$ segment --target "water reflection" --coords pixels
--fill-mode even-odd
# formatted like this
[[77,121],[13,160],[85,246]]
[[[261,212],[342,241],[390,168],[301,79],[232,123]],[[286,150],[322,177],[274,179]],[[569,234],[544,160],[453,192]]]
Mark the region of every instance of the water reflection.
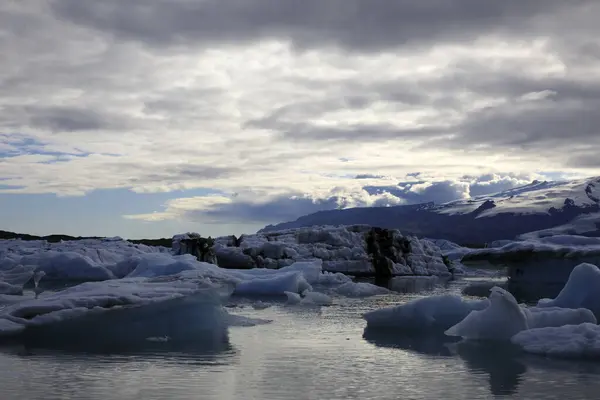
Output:
[[365,328],[363,334],[363,338],[368,342],[378,347],[391,348],[396,348],[411,351],[428,355],[441,356],[452,356],[452,353],[447,346],[448,343],[456,342],[456,338],[446,336],[442,333],[436,334],[412,333],[406,333],[391,329],[381,329]]
[[370,343],[378,347],[395,348],[419,353],[431,356],[449,357],[458,356],[462,359],[469,370],[475,375],[487,374],[489,378],[489,389],[494,396],[515,394],[524,374],[528,368],[518,359],[521,355],[520,351],[509,343],[456,341],[456,339],[442,334],[431,335],[427,334],[405,334],[398,331],[371,329],[366,328],[363,334],[363,338]]
[[509,395],[517,393],[519,385],[522,380],[527,368],[518,358],[521,354],[519,349],[508,343],[484,342],[462,341],[449,346],[464,361],[466,365],[473,374],[479,374],[486,373],[489,377],[489,385],[491,393],[496,396]]
[[519,283],[509,280],[507,282],[507,289],[515,298],[518,302],[532,304],[536,303],[543,298],[556,298],[564,286],[563,284],[527,283],[528,284]]

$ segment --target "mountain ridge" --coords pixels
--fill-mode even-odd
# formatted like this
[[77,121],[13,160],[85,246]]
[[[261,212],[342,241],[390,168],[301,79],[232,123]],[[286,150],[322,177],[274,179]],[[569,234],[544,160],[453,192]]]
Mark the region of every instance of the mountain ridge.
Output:
[[462,244],[485,243],[496,240],[513,239],[523,234],[565,226],[564,231],[569,232],[568,224],[584,214],[599,213],[597,228],[584,232],[572,232],[589,236],[600,236],[600,176],[570,181],[534,181],[529,184],[504,191],[463,200],[458,200],[437,205],[431,202],[418,204],[386,207],[368,207],[321,211],[303,216],[295,220],[274,225],[269,225],[258,232],[263,232],[318,225],[346,225],[365,224],[386,228],[398,229],[406,233],[422,237],[445,239]]

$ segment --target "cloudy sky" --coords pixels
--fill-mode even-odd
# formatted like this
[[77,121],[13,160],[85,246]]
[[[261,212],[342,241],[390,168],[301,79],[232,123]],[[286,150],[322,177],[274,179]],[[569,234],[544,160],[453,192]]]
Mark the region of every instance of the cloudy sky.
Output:
[[300,0],[3,0],[0,7],[0,229],[42,234],[57,232],[86,235],[119,235],[130,238],[167,236],[189,230],[215,235],[246,232],[322,209],[448,201],[510,188],[537,179],[562,179],[599,174],[600,127],[600,3],[596,0]]

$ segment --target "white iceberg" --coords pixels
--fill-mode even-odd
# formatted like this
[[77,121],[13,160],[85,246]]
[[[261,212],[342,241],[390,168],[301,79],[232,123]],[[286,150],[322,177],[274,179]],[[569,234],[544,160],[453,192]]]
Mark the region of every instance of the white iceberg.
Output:
[[189,281],[179,280],[174,277],[168,280],[116,280],[100,282],[88,282],[51,294],[39,299],[29,299],[16,303],[11,304],[0,310],[0,336],[18,333],[28,328],[55,323],[92,314],[100,314],[120,309],[138,307],[199,294],[215,303],[221,300],[215,286],[208,281]]
[[546,307],[542,308],[536,307],[526,308],[528,307],[522,307],[527,317],[529,329],[549,327],[559,327],[565,325],[573,325],[585,323],[591,323],[596,324],[597,320],[593,313],[589,310],[584,308],[575,309],[571,309],[555,307]]
[[261,296],[284,295],[285,292],[300,293],[313,288],[307,281],[301,272],[289,272],[284,274],[277,274],[277,276],[256,278],[251,280],[241,282],[236,285],[234,292],[234,294],[241,295]]
[[600,326],[592,323],[585,323],[576,325],[566,325],[558,327],[550,327],[526,330],[519,333],[512,337],[511,342],[519,346],[525,351],[529,353],[553,357],[564,358],[600,359]]
[[581,308],[573,309],[554,307],[528,307],[518,304],[514,296],[504,289],[494,286],[491,291],[489,308],[472,312],[461,321],[446,331],[446,335],[461,337],[465,339],[484,340],[508,340],[517,333],[530,329],[549,327],[556,327],[569,324],[596,323],[596,318],[590,310]]
[[[431,240],[402,235],[399,231],[391,229],[379,232],[374,228],[364,225],[350,226],[317,226],[259,233],[251,235],[244,235],[235,241],[230,237],[216,238],[214,248],[220,267],[244,269],[242,268],[262,267],[272,269],[285,267],[297,261],[314,260],[322,260],[324,271],[360,275],[376,273],[373,260],[383,256],[390,260],[390,272],[399,275],[438,275],[447,276],[451,275],[450,266],[446,265],[439,247]],[[369,238],[375,238],[376,246],[368,246]],[[378,251],[378,257],[374,257],[372,251]]]
[[332,298],[326,294],[318,292],[310,291],[305,291],[301,300],[301,304],[309,305],[328,306],[332,304]]
[[600,316],[600,270],[597,266],[587,263],[583,263],[576,266],[572,271],[566,284],[555,299],[543,299],[538,302],[538,307],[556,307],[577,309],[578,308],[585,308],[591,310],[598,319]]
[[489,299],[489,306],[483,309],[470,312],[465,318],[455,325],[445,331],[445,335],[461,337],[465,339],[472,339],[509,340],[512,336],[521,331],[528,329],[528,322],[527,315],[510,293],[503,289],[498,287],[493,287]]
[[457,295],[445,294],[417,299],[405,304],[397,306],[383,308],[365,313],[363,317],[367,322],[367,328],[393,328],[411,331],[422,331],[429,330],[444,331],[462,320],[472,311],[485,309],[489,304],[488,299],[478,300],[466,300]]

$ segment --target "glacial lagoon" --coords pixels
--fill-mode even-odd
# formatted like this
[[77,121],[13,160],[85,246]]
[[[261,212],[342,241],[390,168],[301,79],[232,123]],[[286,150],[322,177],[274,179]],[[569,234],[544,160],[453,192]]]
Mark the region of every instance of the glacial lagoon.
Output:
[[2,347],[0,351],[0,398],[15,400],[48,399],[148,400],[161,399],[399,399],[489,399],[498,398],[531,399],[593,399],[600,390],[600,364],[586,361],[553,360],[520,352],[508,345],[470,344],[445,336],[405,335],[392,331],[365,331],[364,312],[434,294],[459,293],[466,284],[463,280],[431,287],[416,287],[415,292],[396,293],[359,299],[335,296],[330,307],[289,306],[284,300],[232,298],[226,304],[229,313],[246,318],[249,323],[230,327],[222,340],[181,349],[160,338],[143,342],[129,349],[110,350],[95,347],[93,337],[87,345],[62,350],[17,344]]

